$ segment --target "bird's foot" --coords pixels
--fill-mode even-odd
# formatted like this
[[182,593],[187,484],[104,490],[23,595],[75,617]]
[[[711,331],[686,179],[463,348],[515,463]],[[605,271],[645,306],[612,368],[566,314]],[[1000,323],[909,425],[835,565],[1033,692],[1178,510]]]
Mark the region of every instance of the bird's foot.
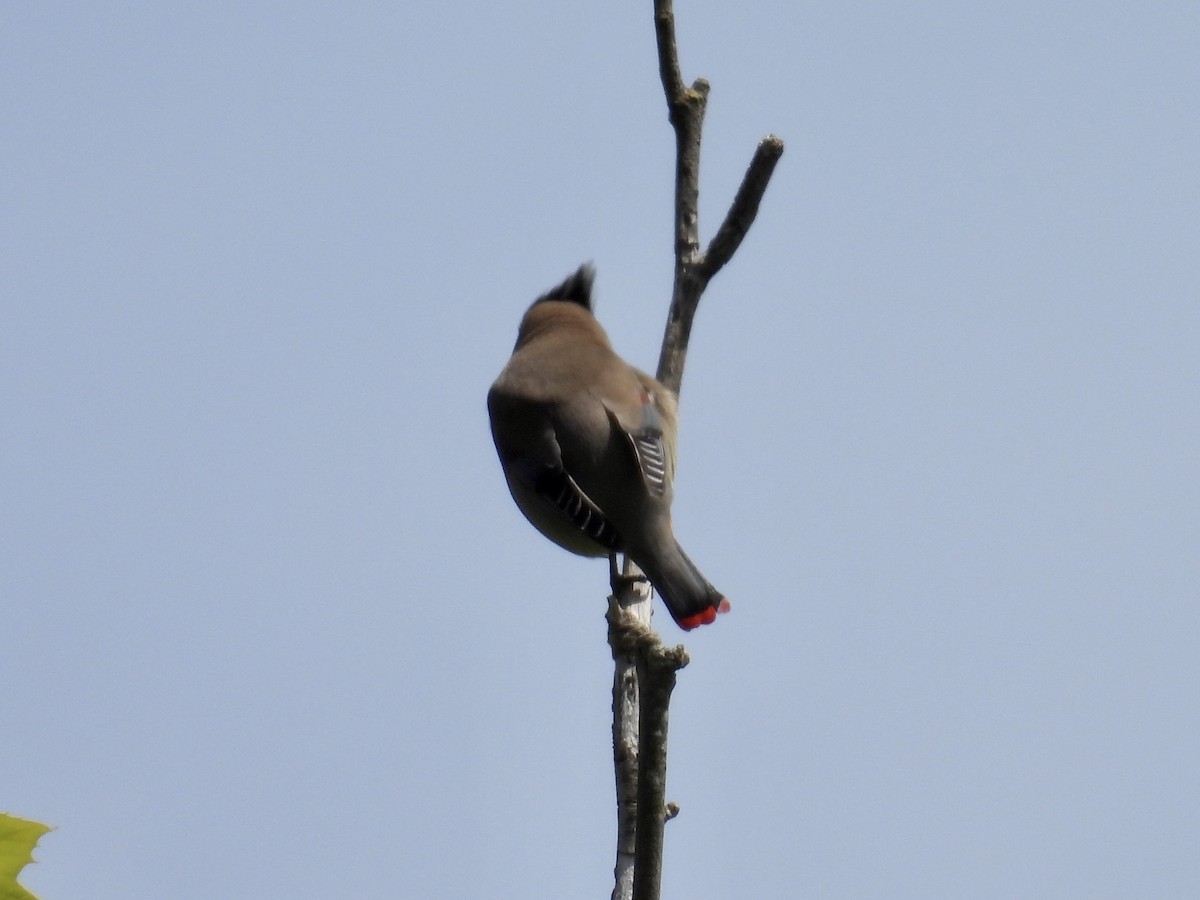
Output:
[[614,595],[619,595],[637,583],[648,583],[648,578],[643,574],[639,572],[635,575],[628,575],[621,573],[618,567],[616,553],[609,554],[610,574],[610,586]]

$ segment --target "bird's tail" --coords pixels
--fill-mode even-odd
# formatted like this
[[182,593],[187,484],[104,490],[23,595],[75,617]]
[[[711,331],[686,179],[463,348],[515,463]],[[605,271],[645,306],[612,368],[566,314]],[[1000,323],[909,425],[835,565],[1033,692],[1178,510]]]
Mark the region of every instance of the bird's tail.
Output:
[[718,614],[728,612],[731,607],[729,601],[707,581],[677,542],[673,542],[675,553],[652,554],[653,558],[641,560],[634,557],[662,598],[674,621],[684,630],[691,630],[701,625],[712,623]]

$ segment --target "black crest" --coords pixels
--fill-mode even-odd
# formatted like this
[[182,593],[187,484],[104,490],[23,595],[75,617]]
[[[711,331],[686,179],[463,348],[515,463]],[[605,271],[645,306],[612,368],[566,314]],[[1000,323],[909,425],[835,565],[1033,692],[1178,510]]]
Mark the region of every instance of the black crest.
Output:
[[592,287],[595,275],[594,267],[589,263],[585,263],[574,273],[557,286],[551,289],[538,298],[535,303],[547,301],[561,301],[577,303],[590,311],[592,310]]

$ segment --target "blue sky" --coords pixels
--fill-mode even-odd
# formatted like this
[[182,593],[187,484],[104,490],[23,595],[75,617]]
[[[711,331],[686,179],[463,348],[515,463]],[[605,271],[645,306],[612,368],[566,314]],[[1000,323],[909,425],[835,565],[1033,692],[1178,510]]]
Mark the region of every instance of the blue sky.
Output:
[[[624,356],[653,370],[670,290],[672,139],[657,74],[649,0],[620,4],[457,4],[10,4],[0,28],[0,367],[0,590],[6,639],[0,663],[0,809],[53,824],[24,880],[46,900],[71,897],[605,897],[614,860],[605,566],[560,552],[527,526],[508,498],[488,434],[483,395],[507,357],[524,306],[586,259],[597,264],[597,312]],[[1199,895],[1200,472],[1200,9],[1194,3],[821,4],[677,2],[682,69],[713,82],[703,153],[701,231],[711,237],[759,137],[777,132],[788,145],[749,239],[703,298],[685,373],[675,521],[684,546],[735,606],[717,625],[693,633],[672,708],[670,794],[683,811],[668,827],[664,897],[1186,897]]]

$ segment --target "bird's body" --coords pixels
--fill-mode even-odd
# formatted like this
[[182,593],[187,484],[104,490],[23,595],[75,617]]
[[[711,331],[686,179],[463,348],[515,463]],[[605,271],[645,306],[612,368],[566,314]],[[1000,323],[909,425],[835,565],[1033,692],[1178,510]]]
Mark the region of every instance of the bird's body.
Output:
[[549,539],[575,554],[604,557],[619,551],[627,553],[646,573],[677,622],[686,629],[710,622],[730,604],[697,570],[674,539],[670,515],[677,421],[675,397],[669,389],[617,356],[591,310],[592,269],[586,266],[531,305],[523,318],[513,355],[487,395],[494,440],[513,499],[532,524]]

